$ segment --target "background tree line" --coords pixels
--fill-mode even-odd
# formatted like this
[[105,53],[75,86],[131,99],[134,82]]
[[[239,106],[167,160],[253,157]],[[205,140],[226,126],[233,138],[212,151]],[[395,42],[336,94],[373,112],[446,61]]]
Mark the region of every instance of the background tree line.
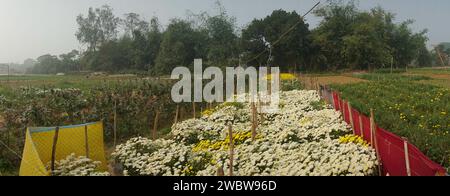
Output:
[[[156,16],[149,21],[135,13],[126,14],[122,17],[115,16],[111,7],[106,5],[95,9],[91,7],[86,15],[79,15],[76,20],[79,26],[76,37],[87,50],[81,52],[75,51],[58,56],[48,55],[40,56],[31,72],[35,73],[52,73],[78,71],[137,72],[158,75],[170,74],[171,70],[177,66],[193,67],[193,58],[203,58],[205,66],[216,66],[220,67],[241,65],[250,66],[279,66],[284,71],[325,71],[348,70],[370,70],[380,68],[404,68],[411,65],[418,66],[430,66],[438,62],[438,56],[435,51],[429,51],[426,46],[428,39],[426,35],[427,31],[415,32],[411,29],[412,20],[399,23],[394,23],[395,15],[379,7],[366,11],[358,9],[354,1],[347,2],[330,0],[312,13],[322,20],[314,30],[298,13],[276,10],[270,15],[261,19],[255,19],[240,30],[237,26],[235,18],[229,16],[219,1],[217,4],[218,14],[212,15],[206,13],[190,14],[184,19],[172,19],[164,29]],[[442,47],[441,50],[448,60],[450,48]],[[289,30],[289,34],[283,34]]]

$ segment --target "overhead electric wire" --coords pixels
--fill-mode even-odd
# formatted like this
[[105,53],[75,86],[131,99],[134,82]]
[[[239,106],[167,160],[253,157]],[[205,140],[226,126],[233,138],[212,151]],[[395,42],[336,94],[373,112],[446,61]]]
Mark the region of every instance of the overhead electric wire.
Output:
[[[298,22],[291,27],[284,33],[274,42],[271,45],[271,47],[273,47],[279,43],[284,37],[292,31],[300,24],[303,22],[304,22],[304,18],[312,12],[321,2],[320,1],[314,5],[309,11],[302,16]],[[268,51],[266,50],[264,50],[253,58],[247,61],[246,64],[250,62],[255,60]]]

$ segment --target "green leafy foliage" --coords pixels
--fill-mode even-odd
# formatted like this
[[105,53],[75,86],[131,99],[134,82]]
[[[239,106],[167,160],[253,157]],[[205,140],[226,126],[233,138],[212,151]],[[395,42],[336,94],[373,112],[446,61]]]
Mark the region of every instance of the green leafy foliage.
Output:
[[[242,46],[244,58],[249,65],[257,66],[266,65],[270,57],[273,57],[269,63],[274,66],[279,66],[284,70],[293,70],[299,68],[297,65],[305,64],[309,60],[308,55],[310,48],[310,41],[309,37],[310,33],[308,26],[301,18],[299,14],[295,12],[287,12],[283,10],[274,10],[271,15],[263,19],[256,19],[242,31]],[[272,47],[272,56],[269,56],[270,52],[269,51]],[[262,56],[260,53],[266,51]],[[290,33],[286,34],[289,30]]]
[[[414,32],[411,27],[413,20],[395,23],[395,14],[387,11],[378,6],[368,11],[358,9],[354,1],[329,0],[326,4],[315,10],[313,14],[322,19],[317,27],[312,30],[299,13],[276,10],[265,18],[255,19],[241,30],[236,25],[236,19],[228,15],[225,9],[218,3],[219,13],[214,15],[207,12],[196,14],[190,14],[184,19],[172,19],[163,31],[156,17],[147,22],[146,19],[135,13],[129,13],[121,18],[114,16],[112,8],[106,5],[99,8],[90,8],[87,14],[77,17],[78,30],[76,35],[81,44],[87,44],[87,50],[80,54],[69,53],[60,56],[46,55],[39,58],[32,73],[54,74],[61,72],[85,71],[128,72],[142,72],[159,76],[170,74],[174,67],[181,66],[192,68],[194,58],[202,58],[205,66],[278,66],[284,71],[302,71],[371,70],[381,68],[404,68],[409,65],[420,66],[432,66],[438,59],[436,53],[429,52],[426,46],[427,41],[426,30]],[[441,44],[438,48],[445,55],[450,50]]]
[[450,169],[450,123],[450,104],[450,90],[445,88],[441,88],[434,86],[416,83],[412,80],[400,79],[402,80],[391,80],[387,79],[378,81],[348,85],[335,86],[334,88],[338,90],[342,93],[343,98],[349,100],[353,106],[367,115],[370,113],[370,109],[374,109],[376,121],[380,126],[401,136],[408,138],[410,142],[417,146],[428,156],[436,162]]
[[[398,24],[394,23],[394,14],[386,11],[379,7],[374,8],[369,11],[360,11],[353,0],[346,3],[339,1],[329,1],[327,5],[315,11],[315,14],[323,19],[318,27],[313,32],[313,43],[320,48],[319,58],[321,64],[326,64],[329,70],[350,69],[359,69],[363,70],[388,67],[392,64],[395,68],[405,67],[419,56],[419,53],[426,49],[426,30],[415,34],[410,27],[413,22],[410,20]],[[421,64],[427,64],[428,62],[425,56],[421,56]]]

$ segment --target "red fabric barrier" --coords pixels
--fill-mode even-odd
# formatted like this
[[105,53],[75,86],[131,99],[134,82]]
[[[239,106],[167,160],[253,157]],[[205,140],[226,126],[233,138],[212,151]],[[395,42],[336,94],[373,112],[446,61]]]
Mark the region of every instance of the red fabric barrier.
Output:
[[370,118],[362,114],[361,113],[361,117],[363,126],[363,137],[365,140],[366,141],[370,143],[371,142],[371,138],[370,123]]
[[[385,175],[388,173],[392,176],[407,176],[406,161],[404,144],[404,140],[398,136],[387,131],[381,128],[377,127],[377,138],[379,154],[383,164],[384,173]],[[416,147],[408,142],[408,149],[410,169],[412,176],[434,176],[438,173],[442,175],[446,173],[446,170],[439,165],[432,161],[427,157]]]
[[346,123],[350,125],[351,121],[350,123],[350,115],[348,106],[348,102],[343,101],[343,106],[342,104],[344,111],[344,119]]
[[354,126],[355,134],[359,136],[362,136],[361,132],[360,119],[359,120],[360,113],[356,110],[353,108],[352,109],[352,117]]
[[339,107],[340,100],[339,95],[335,92],[332,93],[333,98],[334,108],[337,110],[335,111],[339,111],[340,109],[340,105]]
[[411,144],[409,144],[408,147],[410,163],[411,170],[412,176],[434,176],[438,174],[439,175],[444,175],[446,174],[446,170],[438,164],[435,163],[422,153],[418,148]]
[[378,151],[383,167],[383,174],[385,175],[389,174],[391,176],[407,176],[406,167],[404,148],[404,144],[403,139],[381,128],[377,127],[377,132],[376,137],[378,145]]
[[[374,137],[377,143],[378,156],[382,163],[383,175],[398,176],[407,176],[407,169],[405,155],[404,140],[398,136],[381,128],[376,125],[376,134]],[[431,160],[421,152],[418,148],[413,145],[408,143],[408,149],[410,170],[412,176],[425,176],[446,175],[446,169]],[[360,113],[357,110],[353,109],[351,111],[356,135],[362,136],[366,141],[371,142],[371,130],[370,118]],[[350,124],[350,116],[347,102],[341,100],[339,94],[336,92],[332,92],[332,96],[334,103],[334,108],[338,111],[344,110],[344,121]],[[360,118],[361,116],[361,124],[360,122]]]

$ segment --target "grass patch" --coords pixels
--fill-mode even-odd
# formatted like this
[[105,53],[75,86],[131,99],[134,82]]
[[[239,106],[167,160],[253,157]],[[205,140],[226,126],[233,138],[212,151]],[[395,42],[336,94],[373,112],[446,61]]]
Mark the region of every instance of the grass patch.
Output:
[[412,75],[394,74],[374,73],[370,73],[372,74],[355,74],[352,76],[362,79],[372,81],[417,81],[430,80],[433,78],[427,77],[429,76],[417,75]]

